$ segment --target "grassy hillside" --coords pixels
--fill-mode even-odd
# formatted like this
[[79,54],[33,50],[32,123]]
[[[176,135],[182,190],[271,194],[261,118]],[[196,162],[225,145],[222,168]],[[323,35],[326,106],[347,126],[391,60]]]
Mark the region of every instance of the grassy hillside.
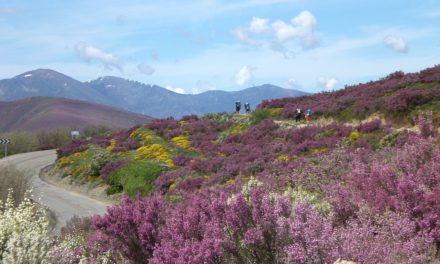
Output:
[[145,116],[106,106],[81,101],[62,98],[40,97],[32,97],[26,99],[10,102],[0,102],[0,131],[4,132],[11,131],[28,131],[35,132],[44,130],[48,131],[61,128],[69,128],[80,129],[89,126],[106,126],[112,128],[125,128],[134,126],[138,124],[145,123],[152,118]]

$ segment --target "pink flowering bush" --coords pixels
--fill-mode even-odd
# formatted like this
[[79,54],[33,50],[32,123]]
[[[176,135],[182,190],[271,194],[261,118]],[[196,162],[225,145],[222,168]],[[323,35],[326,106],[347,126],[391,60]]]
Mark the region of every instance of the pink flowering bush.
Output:
[[93,217],[91,226],[92,230],[87,241],[88,250],[89,254],[98,256],[104,254],[110,250],[113,252],[112,257],[115,261],[129,261],[129,263],[142,263],[151,257],[159,237],[159,230],[165,221],[164,217],[167,211],[167,205],[160,196],[154,195],[146,199],[131,200],[124,196],[121,201],[120,205],[116,205],[108,209],[106,215]]

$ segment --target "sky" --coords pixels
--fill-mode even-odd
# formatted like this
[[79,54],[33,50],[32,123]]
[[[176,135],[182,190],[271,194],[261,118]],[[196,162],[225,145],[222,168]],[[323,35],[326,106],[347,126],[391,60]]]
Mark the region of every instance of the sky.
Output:
[[171,0],[117,1],[113,0],[77,1],[60,1],[50,0],[28,1],[0,0],[0,79],[10,78],[30,70],[41,68],[53,69],[81,81],[93,80],[103,76],[116,76],[149,84],[155,84],[180,93],[194,94],[210,90],[222,90],[233,91],[267,83],[308,92],[316,92],[340,89],[345,86],[377,79],[396,71],[415,72],[440,63],[440,1],[436,0],[202,0]]

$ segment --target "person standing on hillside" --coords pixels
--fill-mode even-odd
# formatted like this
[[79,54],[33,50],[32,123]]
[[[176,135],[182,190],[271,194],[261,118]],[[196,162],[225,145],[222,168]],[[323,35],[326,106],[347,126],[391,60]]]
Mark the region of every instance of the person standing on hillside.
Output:
[[296,122],[299,122],[300,121],[302,116],[302,112],[300,108],[297,108],[295,112],[295,118]]
[[311,120],[312,112],[311,108],[308,108],[305,113],[305,117],[307,124],[309,124]]
[[236,113],[240,113],[241,107],[241,102],[239,101],[238,100],[235,104],[236,109]]
[[250,113],[251,110],[250,105],[247,101],[244,106],[245,107],[245,111],[246,113]]

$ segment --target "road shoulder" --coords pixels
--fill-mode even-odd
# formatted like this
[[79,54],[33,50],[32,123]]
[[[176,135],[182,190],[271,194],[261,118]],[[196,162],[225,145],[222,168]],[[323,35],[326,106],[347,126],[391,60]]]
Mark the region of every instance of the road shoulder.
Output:
[[62,177],[61,172],[57,169],[55,163],[45,167],[40,171],[40,179],[45,182],[55,186],[66,190],[67,191],[77,193],[98,201],[102,202],[108,206],[113,205],[118,203],[120,199],[120,196],[108,196],[106,193],[106,188],[107,188],[104,184],[96,182],[92,183],[80,184],[76,183],[69,177]]

